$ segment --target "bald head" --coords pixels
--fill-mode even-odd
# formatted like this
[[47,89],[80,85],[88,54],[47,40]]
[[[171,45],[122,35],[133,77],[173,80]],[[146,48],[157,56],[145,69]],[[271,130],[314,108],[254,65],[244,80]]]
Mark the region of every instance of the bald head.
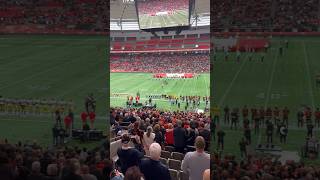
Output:
[[203,174],[203,180],[210,180],[210,169],[206,169]]
[[157,143],[152,143],[149,148],[149,152],[150,152],[151,159],[155,160],[159,160],[161,155],[161,146]]

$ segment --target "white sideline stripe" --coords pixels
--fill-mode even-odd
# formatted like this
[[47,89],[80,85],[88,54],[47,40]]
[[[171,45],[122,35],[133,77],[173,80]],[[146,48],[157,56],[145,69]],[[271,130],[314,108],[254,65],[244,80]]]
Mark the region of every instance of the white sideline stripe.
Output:
[[218,106],[221,106],[223,103],[225,99],[229,93],[235,82],[243,68],[247,61],[247,56],[249,55],[246,55],[240,67],[230,83],[227,89],[223,95],[220,101],[219,102]]
[[[273,62],[272,71],[268,87],[267,91],[266,100],[264,106],[264,108],[265,110],[269,102],[269,98],[271,89],[273,82],[275,70],[276,68],[275,69],[278,60],[279,52],[280,51],[276,51],[276,55],[274,60]],[[261,142],[261,131],[259,131],[259,134],[257,143],[260,144]]]
[[314,95],[312,86],[311,77],[310,69],[309,64],[308,54],[307,54],[305,42],[304,41],[302,42],[304,49],[303,47],[304,51],[304,53],[305,59],[304,57],[306,68],[308,78],[308,82],[310,90],[311,93],[310,93],[312,105],[312,109],[315,109]]
[[276,53],[275,59],[273,63],[271,76],[269,82],[268,88],[267,91],[266,100],[264,106],[264,108],[266,108],[269,102],[270,95],[271,89],[273,83],[275,70],[277,68],[275,68],[276,66],[279,54],[278,50]]

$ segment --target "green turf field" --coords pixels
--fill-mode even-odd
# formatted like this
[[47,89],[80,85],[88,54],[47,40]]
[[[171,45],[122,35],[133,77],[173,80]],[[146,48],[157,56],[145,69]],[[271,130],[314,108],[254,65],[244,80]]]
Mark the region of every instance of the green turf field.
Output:
[[[75,104],[75,109],[76,127],[80,129],[80,114],[84,109],[84,100],[87,94],[92,92],[97,101],[97,113],[96,128],[106,131],[106,127],[107,77],[107,69],[105,65],[107,61],[106,46],[106,37],[102,36],[60,36],[56,35],[46,36],[38,36],[14,35],[16,36],[2,35],[0,39],[0,95],[6,98],[29,99],[49,99],[53,98],[61,100],[73,100]],[[0,138],[7,138],[12,141],[25,140],[36,140],[41,144],[50,144],[52,138],[51,129],[53,125],[53,120],[52,116],[29,116],[21,117],[13,115],[6,115],[2,114],[0,117]]]
[[[146,96],[149,95],[163,94],[179,96],[181,95],[186,96],[209,96],[210,89],[210,83],[209,74],[201,74],[199,78],[185,79],[179,79],[167,80],[168,84],[162,88],[161,83],[162,85],[163,80],[159,80],[152,78],[152,74],[146,73],[111,73],[110,78],[110,82],[111,90],[110,88],[111,96],[111,107],[124,107],[126,104],[126,100],[127,96],[119,97],[113,97],[113,93],[125,93],[132,96],[136,96],[137,92],[140,92],[141,100],[143,103],[147,100]],[[168,100],[158,99],[160,100],[154,100],[157,104],[157,108],[162,109],[178,110],[177,106],[171,107],[171,106]],[[204,109],[205,105],[203,102],[200,107],[200,108]],[[183,103],[181,105],[181,111],[184,107]]]
[[143,15],[139,15],[139,20],[140,28],[142,29],[157,28],[168,27],[181,26],[185,26],[189,24],[189,15],[188,11],[184,10],[177,10],[175,14],[162,16],[157,16]]
[[[319,51],[320,51],[320,37],[306,38],[287,38],[289,41],[289,49],[284,48],[284,52],[283,57],[279,56],[279,47],[283,42],[284,39],[276,38],[272,39],[271,47],[265,57],[264,63],[260,61],[261,53],[254,53],[252,61],[248,61],[248,53],[242,53],[240,63],[236,62],[236,53],[231,53],[229,57],[229,61],[224,61],[224,53],[218,53],[216,62],[214,62],[214,68],[213,75],[214,79],[213,96],[215,100],[214,105],[218,105],[223,109],[227,104],[230,108],[237,107],[242,108],[245,104],[249,107],[273,107],[277,106],[282,108],[286,106],[290,109],[288,141],[287,145],[281,145],[279,141],[279,137],[274,136],[275,144],[281,146],[284,150],[295,151],[299,152],[306,136],[306,127],[298,129],[296,117],[297,111],[303,104],[309,106],[313,109],[320,106],[320,88],[316,86],[316,81],[315,76],[320,73]],[[241,130],[236,131],[232,130],[227,126],[222,124],[221,126],[226,132],[225,149],[224,153],[231,153],[236,154],[239,158],[239,147],[238,143],[242,137],[243,131]],[[253,147],[257,144],[266,142],[265,130],[261,128],[261,133],[254,135],[254,131],[252,131]],[[316,128],[316,137],[319,138],[319,128]],[[239,122],[242,128],[242,115]],[[217,147],[214,142],[213,147]]]

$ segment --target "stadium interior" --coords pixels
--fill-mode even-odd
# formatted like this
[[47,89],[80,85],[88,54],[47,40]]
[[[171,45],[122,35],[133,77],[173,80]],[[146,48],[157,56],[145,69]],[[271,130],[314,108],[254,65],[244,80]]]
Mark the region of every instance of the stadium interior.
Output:
[[[194,10],[191,11],[190,26],[184,29],[180,27],[168,28],[166,22],[173,21],[177,24],[182,24],[179,18],[161,20],[161,28],[154,28],[157,24],[156,19],[149,21],[150,31],[140,30],[142,21],[137,15],[139,11],[136,6],[140,2],[118,1],[110,1],[111,8],[110,33],[110,98],[111,109],[110,113],[111,125],[110,131],[111,135],[110,156],[118,170],[126,176],[130,172],[129,167],[131,162],[127,162],[124,155],[126,145],[123,140],[127,133],[132,138],[129,144],[131,153],[137,151],[142,154],[141,158],[141,165],[133,163],[138,166],[143,176],[147,179],[199,179],[203,174],[205,170],[210,168],[210,114],[209,110],[210,102],[210,80],[209,76],[210,70],[210,17],[209,0],[195,1]],[[172,1],[168,0],[157,4],[152,1],[146,1],[150,7],[147,12],[153,16],[162,18],[165,11],[169,10],[173,15],[178,3],[184,3],[188,1]],[[190,166],[186,158],[195,152],[203,159],[198,162],[204,164],[195,171],[189,171]],[[205,148],[201,150],[194,144],[198,135],[202,135]],[[157,150],[160,154],[154,158],[152,151],[153,144],[159,144],[161,148]],[[155,173],[151,174],[143,164],[149,162],[153,164],[148,168]],[[137,155],[131,155],[129,159],[134,159]],[[176,133],[180,135],[180,139],[176,139]],[[160,4],[169,5],[161,8]],[[182,144],[178,145],[179,140]]]
[[260,179],[264,180],[297,179],[316,180],[320,178],[320,143],[319,139],[320,125],[320,65],[319,61],[320,41],[320,0],[136,0],[0,0],[0,179],[7,180],[210,180],[243,180]]

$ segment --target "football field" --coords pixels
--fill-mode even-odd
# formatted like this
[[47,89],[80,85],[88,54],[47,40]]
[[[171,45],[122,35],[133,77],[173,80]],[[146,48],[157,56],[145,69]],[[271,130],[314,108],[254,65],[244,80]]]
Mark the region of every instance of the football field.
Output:
[[187,26],[189,23],[189,14],[187,10],[176,10],[174,14],[170,15],[155,16],[145,15],[139,15],[139,20],[140,28],[142,29],[157,28],[168,27],[183,26]]
[[[0,97],[12,99],[41,99],[72,100],[75,105],[74,113],[75,115],[75,127],[80,129],[80,114],[84,109],[84,101],[86,96],[92,92],[97,102],[97,107],[96,111],[97,117],[96,124],[96,128],[101,130],[106,131],[106,120],[107,86],[107,71],[106,64],[107,60],[106,41],[107,38],[103,36],[64,36],[52,35],[48,36],[40,35],[18,35],[12,36],[3,34],[0,38]],[[34,115],[15,115],[0,113],[0,139],[7,138],[12,142],[23,141],[31,141],[36,140],[39,144],[49,145],[52,141],[52,129],[54,121],[52,114]]]
[[[252,61],[248,61],[249,53],[242,53],[240,62],[236,62],[236,53],[230,53],[228,62],[224,60],[224,55],[222,52],[217,54],[217,60],[214,64],[213,72],[214,84],[213,89],[214,105],[218,105],[222,111],[226,104],[230,108],[238,107],[241,110],[244,105],[248,105],[249,110],[252,106],[258,108],[263,107],[271,107],[273,110],[277,105],[281,110],[286,106],[290,109],[289,120],[289,127],[287,144],[280,144],[279,137],[274,135],[274,144],[281,147],[286,151],[293,151],[300,153],[301,148],[304,144],[307,133],[306,127],[300,128],[297,127],[297,113],[300,108],[304,106],[308,106],[315,110],[315,108],[320,107],[320,89],[316,84],[316,77],[320,72],[320,63],[319,59],[320,41],[318,37],[294,38],[286,38],[289,42],[289,47],[284,49],[282,57],[279,54],[279,47],[283,45],[284,38],[272,38],[269,51],[265,55],[265,59],[261,63],[262,52],[254,53]],[[239,130],[230,130],[230,126],[222,123],[218,128],[224,129],[226,133],[225,140],[225,154],[231,153],[240,158],[240,152],[238,143],[243,136],[242,123],[242,117],[240,115]],[[253,128],[251,134],[253,142],[250,148],[254,149],[257,144],[265,144],[266,140],[265,129],[260,129],[260,133],[255,134]],[[319,128],[316,126],[314,135],[319,139]],[[216,147],[216,141],[211,147]]]
[[[143,103],[150,98],[146,96],[153,95],[159,95],[166,94],[164,95],[183,96],[209,96],[210,92],[210,81],[209,74],[201,74],[198,78],[184,79],[172,79],[166,80],[168,84],[162,87],[163,82],[164,80],[154,79],[150,73],[111,73],[110,78],[110,90],[111,94],[110,105],[112,107],[126,107],[127,96],[131,96],[135,97],[138,92],[140,93],[141,101]],[[157,108],[162,109],[179,110],[176,106],[171,106],[168,100],[162,99],[154,99],[157,105]],[[201,100],[200,109],[204,109],[205,105]],[[182,103],[180,110],[184,110],[184,103]],[[115,96],[115,94],[123,94],[123,96]]]

